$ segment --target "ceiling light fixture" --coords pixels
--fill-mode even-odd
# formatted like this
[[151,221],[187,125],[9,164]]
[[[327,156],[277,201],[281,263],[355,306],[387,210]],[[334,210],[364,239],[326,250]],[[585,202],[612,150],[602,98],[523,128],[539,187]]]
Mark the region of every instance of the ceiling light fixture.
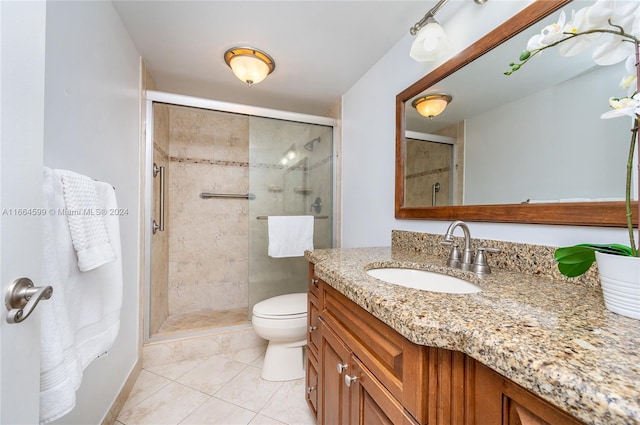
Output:
[[417,110],[419,114],[429,118],[432,118],[442,113],[447,106],[452,100],[452,96],[448,94],[443,94],[440,93],[436,94],[431,94],[417,98],[411,104]]
[[273,72],[275,68],[275,62],[271,56],[264,52],[255,48],[249,47],[234,47],[227,50],[224,55],[224,59],[227,64],[232,70],[236,77],[250,86],[258,83],[264,80],[266,76]]
[[[420,62],[435,61],[442,58],[450,52],[448,40],[443,28],[435,19],[435,14],[450,0],[440,0],[434,7],[427,12],[423,18],[410,28],[410,33],[417,36],[412,45],[410,51],[410,56],[415,60]],[[488,0],[473,0],[477,4],[483,4]]]

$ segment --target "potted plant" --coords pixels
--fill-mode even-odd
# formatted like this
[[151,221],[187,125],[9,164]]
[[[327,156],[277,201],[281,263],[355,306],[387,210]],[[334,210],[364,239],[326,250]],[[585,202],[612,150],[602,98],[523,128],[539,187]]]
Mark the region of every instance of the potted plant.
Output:
[[544,50],[557,46],[561,56],[573,56],[595,45],[592,57],[595,63],[603,66],[616,64],[626,60],[627,73],[619,86],[628,90],[626,97],[613,97],[608,100],[613,109],[601,115],[604,119],[627,116],[632,119],[629,153],[627,162],[625,199],[629,246],[614,244],[583,244],[559,248],[555,252],[554,257],[562,274],[569,277],[575,277],[585,273],[596,260],[606,306],[609,310],[640,320],[640,256],[635,240],[631,204],[631,186],[633,158],[640,124],[640,94],[638,89],[640,80],[640,1],[617,2],[613,0],[598,0],[593,4],[573,12],[570,20],[562,10],[558,22],[547,26],[538,34],[531,37],[518,62],[511,63],[506,75],[510,75]]

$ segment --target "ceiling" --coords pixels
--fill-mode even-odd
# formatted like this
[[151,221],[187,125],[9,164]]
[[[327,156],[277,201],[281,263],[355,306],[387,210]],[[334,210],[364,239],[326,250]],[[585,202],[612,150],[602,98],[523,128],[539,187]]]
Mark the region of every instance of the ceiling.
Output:
[[[324,116],[341,96],[350,88],[407,33],[410,29],[437,1],[346,1],[342,0],[324,1],[299,0],[295,1],[182,1],[121,1],[113,0],[114,5],[131,37],[144,59],[159,90],[236,103]],[[233,46],[251,46],[269,53],[276,61],[276,69],[265,81],[250,87],[238,80],[224,62],[223,53]]]

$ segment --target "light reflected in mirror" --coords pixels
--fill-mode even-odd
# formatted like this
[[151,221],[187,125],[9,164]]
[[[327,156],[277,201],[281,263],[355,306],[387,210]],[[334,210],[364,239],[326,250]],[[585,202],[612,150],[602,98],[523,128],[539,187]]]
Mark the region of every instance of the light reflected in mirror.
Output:
[[[530,37],[548,23],[556,22],[559,11],[555,12],[492,50],[500,42],[494,32],[399,94],[397,100],[396,217],[456,219],[469,212],[467,220],[563,223],[572,223],[570,218],[557,216],[582,209],[575,224],[589,224],[624,225],[624,211],[619,218],[588,217],[590,208],[605,205],[617,214],[624,198],[625,166],[627,160],[631,122],[623,118],[604,120],[599,116],[608,110],[608,97],[627,95],[618,85],[625,72],[623,64],[605,67],[594,65],[589,51],[571,58],[562,57],[552,49],[533,59],[511,76],[504,75],[509,63],[517,59]],[[450,93],[454,99],[439,116],[424,118],[410,105],[413,100],[431,93]],[[532,5],[504,25],[508,30],[526,27],[534,20],[567,1],[555,1]],[[466,64],[463,53],[489,50],[491,51]],[[570,17],[572,4],[565,6]]]

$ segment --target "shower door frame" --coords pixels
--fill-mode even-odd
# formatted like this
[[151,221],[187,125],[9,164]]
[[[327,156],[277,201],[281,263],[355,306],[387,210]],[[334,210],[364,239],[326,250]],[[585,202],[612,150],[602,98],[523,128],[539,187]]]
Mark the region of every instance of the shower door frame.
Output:
[[[144,184],[144,218],[143,223],[144,241],[143,298],[144,302],[143,309],[144,314],[143,327],[143,343],[154,342],[209,333],[209,331],[204,331],[188,333],[172,336],[152,338],[150,334],[151,294],[151,251],[153,218],[153,203],[155,198],[153,192],[153,154],[154,126],[153,103],[161,103],[224,112],[310,124],[322,125],[332,127],[333,147],[332,158],[333,180],[332,184],[333,188],[332,234],[333,246],[339,241],[340,205],[338,181],[341,170],[339,161],[340,143],[338,124],[338,119],[239,104],[152,90],[145,90],[146,108],[145,137],[145,157],[142,169]],[[240,325],[227,328],[217,328],[216,331],[221,331],[248,325]]]

